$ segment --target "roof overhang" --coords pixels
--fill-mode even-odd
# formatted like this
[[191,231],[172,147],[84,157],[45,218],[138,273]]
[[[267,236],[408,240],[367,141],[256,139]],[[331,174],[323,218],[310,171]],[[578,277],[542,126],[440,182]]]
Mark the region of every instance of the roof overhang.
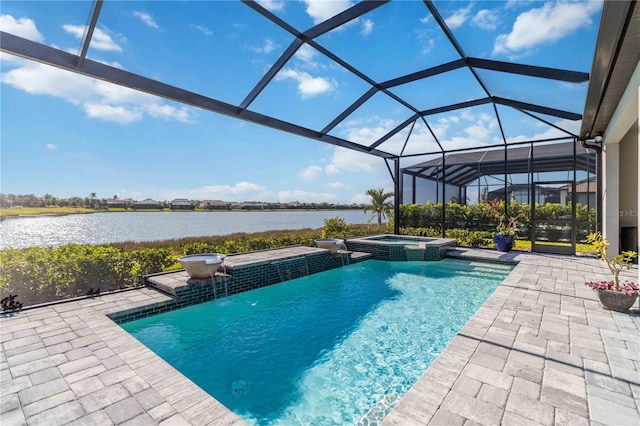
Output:
[[640,5],[635,1],[606,1],[604,3],[596,48],[580,134],[580,139],[584,140],[603,135],[616,110],[636,68],[640,60]]

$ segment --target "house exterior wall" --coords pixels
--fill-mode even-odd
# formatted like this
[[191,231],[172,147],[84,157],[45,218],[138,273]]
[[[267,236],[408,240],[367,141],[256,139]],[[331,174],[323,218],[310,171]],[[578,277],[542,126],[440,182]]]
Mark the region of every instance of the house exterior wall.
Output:
[[615,254],[620,246],[620,237],[621,227],[635,226],[640,241],[640,230],[638,224],[638,207],[640,203],[640,195],[638,191],[640,187],[640,157],[638,153],[638,147],[640,136],[638,129],[638,123],[640,116],[640,62],[636,68],[615,112],[612,117],[604,133],[603,162],[603,220],[602,229],[604,237],[610,244],[610,255]]
[[638,123],[636,123],[623,138],[620,143],[620,197],[619,201],[620,205],[620,210],[619,221],[621,227],[634,226],[638,226],[638,170],[639,166],[638,157]]

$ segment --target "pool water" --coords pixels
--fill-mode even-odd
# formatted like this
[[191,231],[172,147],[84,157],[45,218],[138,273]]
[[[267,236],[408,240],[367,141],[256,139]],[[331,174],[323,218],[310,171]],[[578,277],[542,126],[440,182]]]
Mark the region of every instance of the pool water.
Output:
[[222,403],[250,424],[271,425],[311,424],[315,425],[356,424],[363,417],[387,412],[414,383],[506,276],[511,268],[447,259],[437,262],[390,262],[371,260],[127,323],[122,327]]

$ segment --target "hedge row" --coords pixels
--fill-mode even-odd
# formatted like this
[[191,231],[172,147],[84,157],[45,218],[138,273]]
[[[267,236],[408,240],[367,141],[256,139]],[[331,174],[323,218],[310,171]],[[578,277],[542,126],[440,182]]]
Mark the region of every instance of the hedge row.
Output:
[[[139,243],[128,242],[103,246],[94,246],[69,244],[54,248],[5,249],[0,251],[0,299],[12,294],[18,294],[20,303],[30,305],[84,295],[92,288],[104,291],[140,284],[144,275],[180,267],[175,258],[181,255],[201,253],[241,253],[293,245],[313,246],[316,238],[344,238],[394,232],[392,223],[380,228],[375,226],[347,224],[342,218],[325,219],[325,225],[321,230],[278,231],[249,234],[242,234]],[[496,226],[496,217],[487,202],[466,206],[450,202],[446,207],[446,233],[449,238],[457,238],[459,245],[481,247],[491,244],[491,234]],[[402,205],[400,211],[401,233],[409,235],[441,236],[442,222],[442,204],[428,204],[421,205]],[[536,216],[542,220],[551,221],[571,217],[571,208],[554,203],[541,206],[536,206]],[[509,217],[520,213],[522,218],[520,237],[528,238],[529,208],[527,204],[511,203],[509,207]],[[594,210],[587,212],[586,206],[577,205],[578,219],[584,223],[588,220],[594,222]]]
[[390,227],[381,228],[346,224],[336,218],[327,220],[325,227],[320,230],[281,231],[196,238],[138,243],[130,242],[101,246],[67,244],[56,248],[38,247],[0,250],[0,299],[16,293],[19,301],[26,306],[85,295],[91,289],[98,289],[102,292],[141,284],[144,275],[179,268],[176,258],[182,255],[201,253],[241,253],[294,245],[315,246],[314,240],[323,237],[338,237],[342,238],[390,232]]
[[[480,202],[472,205],[463,205],[455,203],[448,203],[445,207],[445,230],[464,229],[472,231],[493,232],[498,224],[498,220],[494,212],[489,204]],[[425,203],[421,205],[413,204],[400,206],[400,223],[402,227],[411,228],[428,228],[442,230],[442,204]],[[557,203],[547,203],[543,205],[536,204],[535,208],[536,220],[540,222],[547,223],[552,227],[563,227],[560,223],[554,225],[554,221],[570,220],[572,212],[571,205],[564,206]],[[529,231],[531,209],[529,204],[513,202],[508,205],[508,217],[520,217],[519,223],[520,237],[529,238]],[[589,224],[595,223],[595,209],[591,208],[589,212],[587,206],[576,203],[576,217],[578,224],[578,228],[586,238]],[[504,203],[503,200],[500,204],[500,212],[504,212]]]

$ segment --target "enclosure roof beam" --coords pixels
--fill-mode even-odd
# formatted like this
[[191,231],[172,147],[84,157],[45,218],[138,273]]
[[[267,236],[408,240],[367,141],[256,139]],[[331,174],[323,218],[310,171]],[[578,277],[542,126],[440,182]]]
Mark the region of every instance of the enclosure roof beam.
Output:
[[568,82],[577,83],[583,83],[589,81],[589,73],[553,68],[521,64],[470,57],[465,62],[471,67],[489,70],[529,76]]
[[229,116],[286,132],[338,146],[386,158],[395,158],[395,155],[367,147],[339,138],[327,135],[323,135],[316,131],[265,115],[247,110],[243,110],[236,106],[164,83],[95,61],[87,59],[81,69],[76,68],[79,56],[58,49],[25,39],[0,30],[0,51],[42,63],[79,74],[122,86],[209,111]]
[[424,70],[413,73],[397,78],[380,83],[380,87],[385,88],[389,88],[408,83],[429,77],[450,71],[464,67],[466,63],[461,58],[447,63],[438,65]]
[[82,67],[88,51],[99,16],[103,4],[103,0],[97,0],[94,5],[90,20],[88,24],[85,29],[85,33],[83,39],[83,43],[81,48],[77,65],[79,69]]
[[330,123],[324,128],[321,131],[322,134],[326,134],[338,125],[358,108],[379,91],[376,87],[372,87],[363,95],[350,106],[346,109],[337,117]]
[[575,121],[581,119],[583,115],[554,108],[544,107],[539,105],[517,101],[512,100],[499,97],[492,97],[493,102],[519,109],[528,110],[534,112]]
[[394,135],[396,134],[412,122],[416,120],[420,116],[417,114],[415,114],[397,126],[392,130],[368,147],[369,149],[373,149],[383,143]]

